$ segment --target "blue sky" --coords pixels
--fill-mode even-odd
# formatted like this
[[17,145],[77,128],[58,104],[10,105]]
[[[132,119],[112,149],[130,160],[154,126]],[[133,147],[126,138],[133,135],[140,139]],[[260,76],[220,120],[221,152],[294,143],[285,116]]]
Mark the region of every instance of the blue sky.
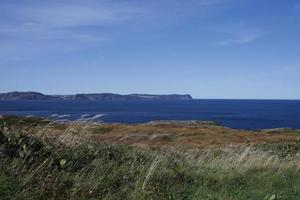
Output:
[[251,98],[284,99],[300,99],[300,0],[148,0],[42,0],[0,0],[0,92],[15,91],[38,91],[50,94],[66,94],[95,92],[168,94],[173,93],[189,93],[198,98]]

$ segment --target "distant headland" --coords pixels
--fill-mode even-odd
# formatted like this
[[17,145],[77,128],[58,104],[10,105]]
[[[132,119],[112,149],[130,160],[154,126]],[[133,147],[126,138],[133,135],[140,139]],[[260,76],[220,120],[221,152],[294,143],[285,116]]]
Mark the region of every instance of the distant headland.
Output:
[[0,93],[0,100],[90,100],[94,101],[109,100],[191,100],[193,99],[191,95],[187,94],[180,95],[180,94],[161,95],[143,94],[129,94],[125,95],[109,93],[89,93],[85,94],[63,95],[48,95],[37,92],[10,92],[6,93]]

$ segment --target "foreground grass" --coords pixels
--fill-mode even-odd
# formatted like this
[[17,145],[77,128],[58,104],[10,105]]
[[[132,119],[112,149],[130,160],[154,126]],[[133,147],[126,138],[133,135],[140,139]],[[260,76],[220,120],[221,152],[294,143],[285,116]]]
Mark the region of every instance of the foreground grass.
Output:
[[0,199],[111,199],[196,199],[249,200],[300,199],[300,159],[298,155],[300,143],[296,142],[287,144],[263,144],[232,149],[206,149],[182,152],[166,150],[156,150],[142,149],[124,145],[114,145],[96,144],[83,140],[78,143],[66,144],[55,138],[35,137],[26,134],[21,130],[12,129],[7,124],[0,130]]

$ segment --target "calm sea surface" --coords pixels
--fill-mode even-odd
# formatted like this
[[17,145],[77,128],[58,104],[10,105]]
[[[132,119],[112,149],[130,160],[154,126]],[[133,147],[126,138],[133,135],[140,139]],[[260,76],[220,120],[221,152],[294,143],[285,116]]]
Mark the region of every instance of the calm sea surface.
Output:
[[24,116],[31,115],[42,117],[50,117],[56,114],[67,116],[62,117],[69,120],[74,120],[78,119],[83,115],[88,115],[93,116],[99,114],[105,114],[100,120],[107,122],[140,123],[155,120],[208,120],[217,122],[222,125],[233,128],[252,129],[257,129],[283,127],[300,128],[300,101],[280,100],[192,100],[190,101],[0,101],[0,114],[11,114]]

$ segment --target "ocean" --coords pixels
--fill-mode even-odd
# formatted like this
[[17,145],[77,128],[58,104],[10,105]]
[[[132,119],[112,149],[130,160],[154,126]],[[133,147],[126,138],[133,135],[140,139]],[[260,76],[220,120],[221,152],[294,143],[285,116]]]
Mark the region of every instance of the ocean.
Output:
[[0,115],[8,114],[10,115],[31,116],[53,118],[57,118],[57,115],[64,115],[59,119],[72,120],[79,120],[82,116],[89,117],[104,115],[96,119],[105,122],[136,123],[141,123],[156,120],[197,120],[214,121],[223,126],[232,128],[252,130],[285,127],[296,128],[300,128],[300,100],[201,100],[179,101],[142,101],[137,101],[0,101]]

